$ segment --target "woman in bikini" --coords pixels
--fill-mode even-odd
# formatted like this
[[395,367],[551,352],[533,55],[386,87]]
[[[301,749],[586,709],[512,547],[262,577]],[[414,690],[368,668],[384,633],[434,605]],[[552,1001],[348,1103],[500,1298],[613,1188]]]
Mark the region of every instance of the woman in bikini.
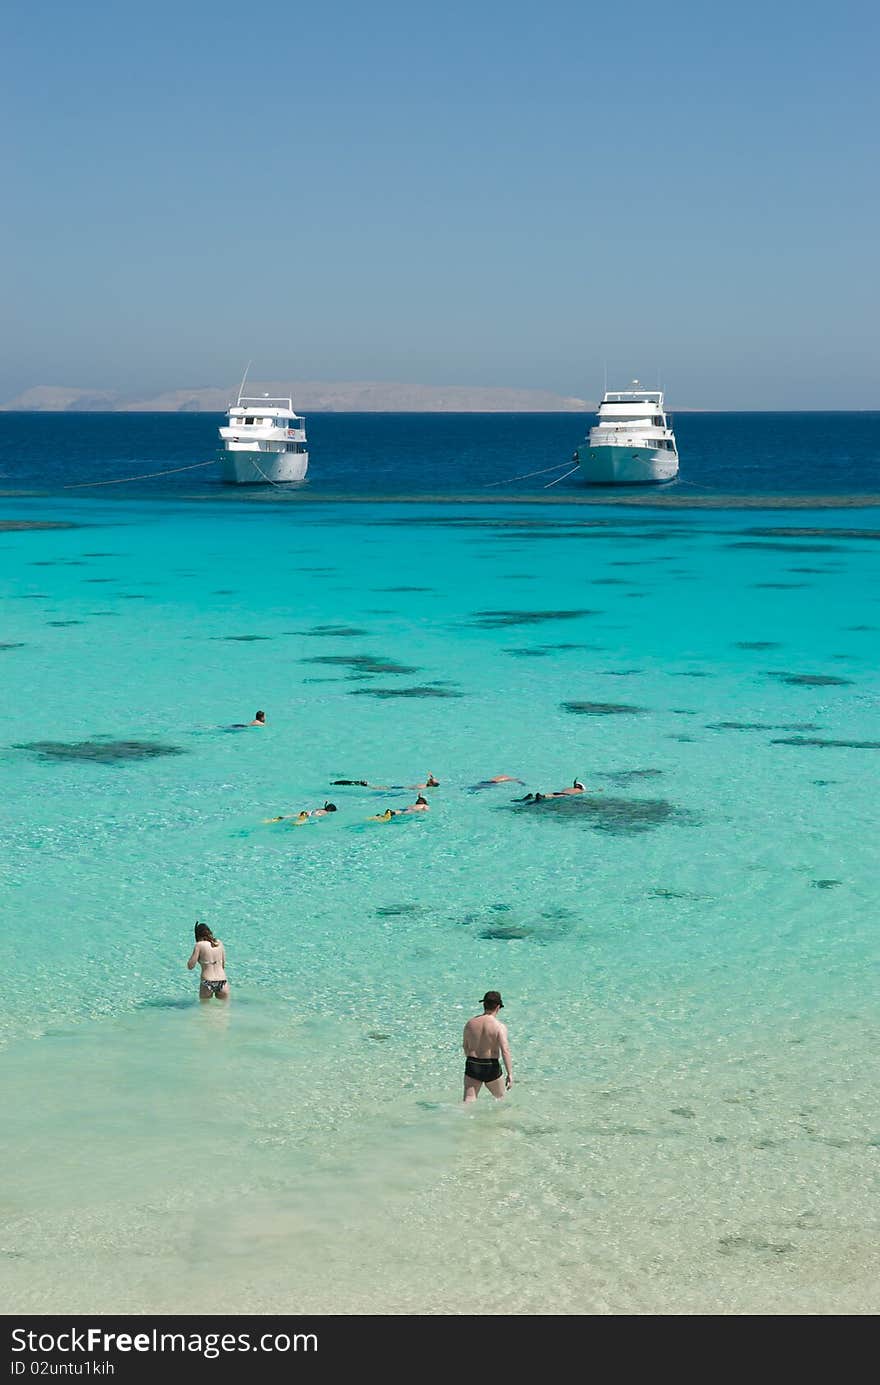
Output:
[[187,964],[188,970],[193,970],[198,963],[201,967],[199,997],[201,1001],[209,1001],[213,998],[229,1000],[229,985],[225,970],[225,950],[222,942],[216,939],[207,924],[197,922],[195,926],[195,946]]

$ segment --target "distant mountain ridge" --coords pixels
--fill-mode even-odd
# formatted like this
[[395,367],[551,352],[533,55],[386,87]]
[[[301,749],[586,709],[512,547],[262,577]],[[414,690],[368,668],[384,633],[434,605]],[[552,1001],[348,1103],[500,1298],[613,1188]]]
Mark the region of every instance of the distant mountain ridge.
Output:
[[[296,409],[303,412],[581,412],[594,407],[590,402],[541,390],[456,386],[432,386],[385,382],[309,382],[248,384],[248,393],[290,396]],[[203,387],[168,391],[147,397],[102,390],[41,385],[27,390],[0,406],[5,411],[72,412],[97,411],[126,412],[224,412],[236,396],[236,388]]]

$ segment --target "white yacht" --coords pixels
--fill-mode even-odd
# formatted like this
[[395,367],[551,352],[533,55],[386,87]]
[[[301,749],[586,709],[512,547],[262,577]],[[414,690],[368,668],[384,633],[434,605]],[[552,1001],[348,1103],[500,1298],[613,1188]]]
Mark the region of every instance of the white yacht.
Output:
[[223,481],[234,484],[274,484],[304,480],[309,460],[304,419],[296,415],[290,398],[274,398],[267,395],[249,396],[240,393],[236,404],[228,409],[228,424],[218,430],[224,446],[218,454],[221,464]]
[[669,481],[678,474],[679,463],[675,437],[665,415],[663,391],[644,389],[635,379],[627,390],[605,393],[598,410],[597,422],[574,455],[584,478],[592,484],[643,484]]

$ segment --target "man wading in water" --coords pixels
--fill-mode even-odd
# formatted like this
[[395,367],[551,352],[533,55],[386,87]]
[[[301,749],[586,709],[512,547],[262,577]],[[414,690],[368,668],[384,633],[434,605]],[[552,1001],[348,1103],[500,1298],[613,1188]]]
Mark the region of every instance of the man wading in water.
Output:
[[[507,1027],[496,1018],[503,1004],[499,991],[487,991],[483,998],[484,1014],[468,1021],[463,1032],[463,1047],[466,1057],[464,1083],[464,1103],[475,1101],[483,1084],[496,1099],[502,1099],[512,1085],[512,1061],[508,1040]],[[503,1058],[507,1076],[503,1080],[499,1053]]]

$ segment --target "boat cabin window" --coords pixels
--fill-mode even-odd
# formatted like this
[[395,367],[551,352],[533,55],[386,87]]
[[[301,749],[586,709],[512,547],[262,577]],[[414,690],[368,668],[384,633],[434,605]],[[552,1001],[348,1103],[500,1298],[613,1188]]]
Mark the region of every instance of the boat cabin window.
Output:
[[245,425],[252,425],[254,422],[254,416],[246,416],[243,421]]
[[659,427],[663,427],[663,420],[662,416],[654,416],[652,421],[654,426]]

